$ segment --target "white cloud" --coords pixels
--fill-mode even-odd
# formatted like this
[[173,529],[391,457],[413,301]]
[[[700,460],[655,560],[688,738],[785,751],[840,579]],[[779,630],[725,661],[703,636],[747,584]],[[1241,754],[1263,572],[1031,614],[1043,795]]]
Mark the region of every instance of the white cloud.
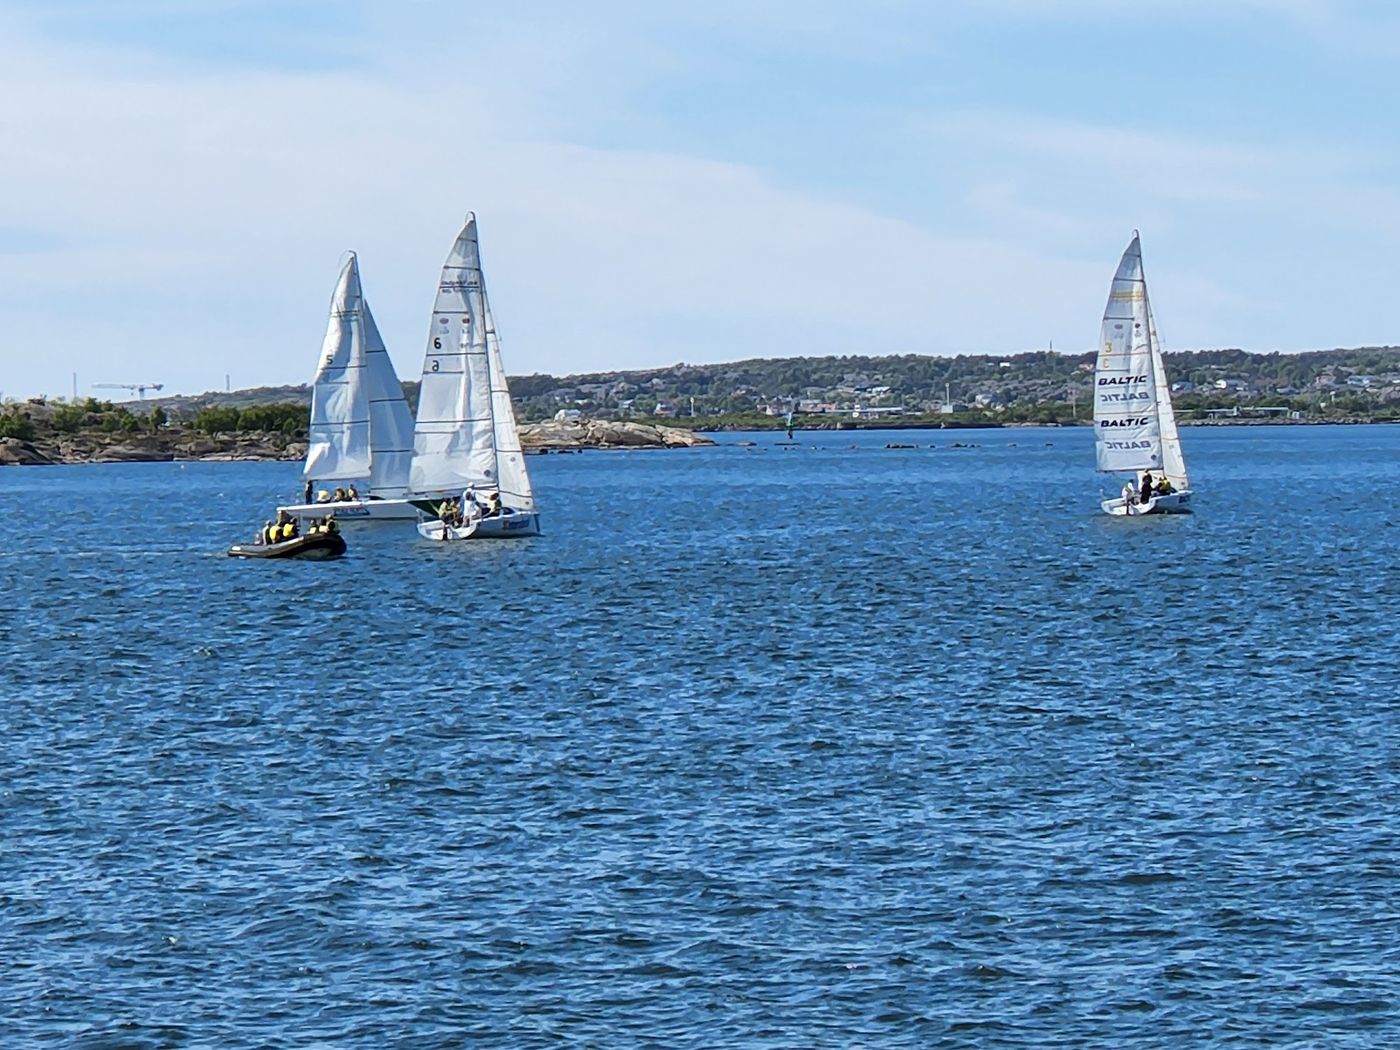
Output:
[[[6,362],[25,383],[63,391],[71,368],[84,381],[161,381],[181,390],[220,385],[227,370],[242,384],[304,380],[319,341],[324,307],[344,248],[361,252],[367,292],[402,372],[415,374],[436,272],[464,211],[478,211],[488,272],[513,370],[572,370],[808,352],[952,352],[1038,345],[1048,327],[1086,327],[1069,304],[1092,302],[1099,293],[1084,267],[985,238],[939,236],[906,222],[778,183],[752,167],[652,151],[587,147],[505,134],[500,112],[434,85],[385,84],[369,74],[297,75],[227,70],[199,77],[150,65],[129,69],[85,61],[78,48],[35,50],[0,70],[0,109],[12,131],[12,163],[0,177],[6,199],[23,202],[23,225],[53,235],[55,248],[0,257],[0,277],[13,301],[4,345]],[[1015,311],[968,309],[980,299],[1002,302],[1016,285],[1024,298]],[[41,73],[56,63],[70,74],[57,85]]]

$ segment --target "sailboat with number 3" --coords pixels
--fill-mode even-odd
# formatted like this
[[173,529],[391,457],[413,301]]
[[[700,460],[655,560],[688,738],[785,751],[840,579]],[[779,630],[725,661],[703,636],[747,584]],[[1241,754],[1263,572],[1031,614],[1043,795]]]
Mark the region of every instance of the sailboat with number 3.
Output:
[[435,494],[430,500],[415,496],[413,502],[428,515],[437,515],[442,497],[459,499],[459,512],[446,520],[421,520],[417,529],[424,538],[442,540],[526,536],[539,533],[539,520],[519,436],[481,266],[475,216],[469,213],[442,270],[421,377],[409,486],[415,494]]
[[1139,236],[1136,230],[1114,276],[1103,320],[1094,379],[1094,422],[1098,471],[1105,472],[1133,472],[1119,496],[1101,501],[1103,512],[1116,516],[1190,512],[1191,492],[1142,264]]

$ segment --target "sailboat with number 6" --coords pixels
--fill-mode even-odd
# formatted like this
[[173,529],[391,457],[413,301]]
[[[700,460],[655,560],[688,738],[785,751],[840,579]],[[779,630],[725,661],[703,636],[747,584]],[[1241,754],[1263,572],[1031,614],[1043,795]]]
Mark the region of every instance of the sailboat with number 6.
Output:
[[475,216],[470,212],[443,267],[422,370],[409,488],[416,494],[413,503],[429,517],[417,524],[420,535],[437,540],[526,536],[539,533],[539,519],[521,445],[481,266]]
[[1103,320],[1094,376],[1094,420],[1097,468],[1101,472],[1133,472],[1118,497],[1102,500],[1102,511],[1117,516],[1190,512],[1191,491],[1143,269],[1139,236],[1136,230],[1114,276]]

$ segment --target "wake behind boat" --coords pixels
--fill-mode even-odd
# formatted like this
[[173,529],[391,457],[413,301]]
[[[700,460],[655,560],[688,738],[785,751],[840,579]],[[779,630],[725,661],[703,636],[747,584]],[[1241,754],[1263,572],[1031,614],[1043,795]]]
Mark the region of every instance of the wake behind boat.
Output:
[[1136,230],[1123,256],[1112,284],[1102,324],[1094,385],[1094,420],[1098,471],[1105,472],[1135,472],[1118,497],[1101,501],[1103,512],[1116,516],[1190,512],[1191,493],[1160,346],[1148,296],[1138,234]]
[[443,267],[424,358],[408,488],[416,494],[433,494],[432,499],[414,498],[419,508],[437,520],[421,520],[417,530],[428,539],[475,539],[538,534],[539,523],[481,267],[475,216],[469,213]]
[[[331,302],[329,317],[312,394],[308,450],[303,475],[307,485],[303,502],[278,509],[299,518],[333,514],[342,520],[413,519],[418,513],[406,498],[412,451],[413,422],[401,386],[362,290],[356,255],[352,252],[342,268]],[[312,502],[314,485],[341,481],[351,483],[332,492],[324,491]],[[367,494],[362,497],[356,483],[364,484]]]

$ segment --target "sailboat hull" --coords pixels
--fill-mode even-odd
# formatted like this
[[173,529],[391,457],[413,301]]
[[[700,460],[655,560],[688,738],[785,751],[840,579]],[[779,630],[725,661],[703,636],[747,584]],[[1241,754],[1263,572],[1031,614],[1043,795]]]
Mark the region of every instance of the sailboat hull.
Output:
[[367,499],[286,505],[278,508],[279,512],[284,512],[296,518],[302,519],[334,515],[339,522],[375,520],[414,520],[418,515],[418,509],[408,499]]
[[417,527],[419,534],[425,538],[436,541],[455,541],[473,539],[512,538],[539,535],[539,516],[537,512],[509,511],[503,515],[476,519],[461,526],[451,526],[437,520],[420,522]]
[[1102,501],[1101,506],[1104,513],[1114,516],[1134,517],[1152,514],[1178,514],[1191,513],[1191,492],[1186,490],[1153,496],[1146,504],[1138,503],[1130,503],[1121,497]]

